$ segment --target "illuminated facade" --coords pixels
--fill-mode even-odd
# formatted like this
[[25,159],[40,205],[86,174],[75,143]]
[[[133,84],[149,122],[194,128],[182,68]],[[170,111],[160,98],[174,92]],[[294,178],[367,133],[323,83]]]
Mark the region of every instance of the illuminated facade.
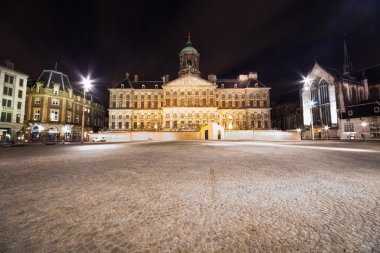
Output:
[[310,127],[312,123],[314,127],[314,135],[318,138],[322,138],[324,129],[329,127],[330,137],[340,137],[342,130],[339,126],[339,120],[341,120],[343,115],[347,113],[347,107],[360,104],[371,100],[374,101],[379,97],[377,87],[368,82],[374,82],[377,79],[372,77],[368,78],[367,74],[374,72],[380,73],[376,68],[372,67],[353,72],[351,63],[349,62],[346,44],[344,42],[344,57],[343,72],[335,69],[324,67],[316,62],[310,73],[308,74],[307,79],[302,88],[301,93],[303,117],[303,126]]
[[0,61],[0,99],[1,103],[0,112],[0,142],[5,141],[15,141],[20,137],[21,139],[21,132],[24,121],[25,109],[26,88],[28,75],[14,69],[14,64],[8,61]]
[[208,80],[200,78],[199,61],[200,53],[193,47],[189,37],[185,48],[179,53],[180,63],[179,78],[170,81],[168,76],[164,76],[161,81],[139,81],[136,75],[132,81],[127,74],[125,79],[110,90],[109,123],[109,131],[126,131],[130,130],[147,131],[199,131],[201,127],[215,122],[226,129],[242,130],[253,129],[271,129],[270,112],[270,89],[259,82],[256,73],[250,73],[246,75],[241,75],[236,79],[217,79],[215,75],[209,75]]
[[30,84],[27,90],[26,111],[26,123],[25,127],[27,132],[27,139],[30,141],[80,141],[81,135],[82,113],[83,107],[85,111],[85,131],[102,130],[104,125],[105,110],[97,98],[90,94],[86,95],[86,102],[83,101],[83,93],[75,89],[71,86],[67,75],[55,70],[44,70],[40,76],[37,82]]

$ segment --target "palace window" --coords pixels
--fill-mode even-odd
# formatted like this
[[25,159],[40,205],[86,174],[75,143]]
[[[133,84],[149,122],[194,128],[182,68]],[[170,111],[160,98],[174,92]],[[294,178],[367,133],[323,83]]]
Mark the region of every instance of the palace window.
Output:
[[35,109],[34,112],[34,119],[35,121],[39,121],[40,119],[40,110],[39,109]]
[[22,107],[22,102],[18,102],[17,107],[17,109],[21,109]]
[[23,87],[24,81],[25,80],[21,79],[19,81],[19,86],[22,87]]
[[59,100],[57,99],[53,99],[52,101],[52,105],[59,105]]
[[36,104],[41,104],[41,98],[34,98],[35,105]]
[[52,108],[50,115],[50,121],[58,121],[59,117],[59,110],[53,109]]
[[72,115],[70,111],[68,111],[66,117],[66,122],[71,122],[71,117]]

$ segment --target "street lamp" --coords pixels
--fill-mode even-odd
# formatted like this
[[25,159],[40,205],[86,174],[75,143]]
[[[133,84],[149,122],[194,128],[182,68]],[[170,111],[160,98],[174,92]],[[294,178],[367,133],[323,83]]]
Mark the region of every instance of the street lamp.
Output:
[[307,77],[303,77],[303,81],[304,85],[303,89],[306,91],[309,91],[310,97],[309,95],[310,113],[310,117],[311,133],[312,141],[314,141],[314,134],[313,117],[313,112],[312,110],[314,105],[316,104],[315,101],[312,100],[310,88],[311,88],[312,80],[308,75]]
[[312,100],[309,102],[310,106],[310,111],[311,117],[310,121],[311,127],[311,131],[312,141],[314,141],[314,133],[313,118],[313,108],[316,103],[314,103],[316,102]]
[[82,115],[82,119],[81,136],[81,142],[83,145],[84,135],[84,130],[85,112],[85,107],[86,97],[85,99],[86,94],[90,89],[92,85],[92,81],[87,77],[88,78],[83,78],[81,83],[83,84],[83,98]]
[[329,127],[327,126],[324,127],[326,139],[328,140],[328,133]]

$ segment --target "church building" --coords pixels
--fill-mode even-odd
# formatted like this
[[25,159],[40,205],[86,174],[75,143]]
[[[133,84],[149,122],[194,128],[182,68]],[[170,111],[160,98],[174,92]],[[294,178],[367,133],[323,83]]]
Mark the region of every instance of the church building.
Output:
[[179,55],[180,62],[178,75],[178,79],[170,80],[168,75],[164,76],[158,81],[140,81],[136,74],[132,81],[128,73],[122,82],[109,89],[110,94],[109,117],[109,131],[198,131],[204,126],[215,123],[227,130],[262,130],[271,128],[270,111],[270,88],[262,84],[258,79],[257,73],[240,74],[236,79],[217,79],[216,75],[209,75],[207,80],[202,78],[199,66],[200,54],[193,46],[189,36],[186,46],[182,50]]

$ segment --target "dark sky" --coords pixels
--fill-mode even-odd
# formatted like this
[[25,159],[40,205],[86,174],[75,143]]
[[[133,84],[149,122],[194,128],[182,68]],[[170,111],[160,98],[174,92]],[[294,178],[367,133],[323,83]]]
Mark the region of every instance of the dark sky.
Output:
[[320,64],[341,69],[343,58],[343,34],[347,35],[348,48],[354,68],[359,69],[380,63],[380,1],[374,0],[308,1],[304,0],[218,1],[139,1],[19,1],[15,0],[2,3],[0,19],[0,58],[10,59],[23,71],[36,80],[43,69],[53,69],[56,61],[60,70],[67,74],[74,85],[80,80],[79,73],[86,75],[90,70],[93,78],[97,78],[96,93],[104,98],[108,97],[107,87],[111,86],[124,78],[126,72],[139,75],[141,80],[160,80],[161,75],[170,74],[171,79],[176,78],[179,66],[178,54],[185,45],[190,30],[193,45],[201,54],[200,69],[204,78],[209,74],[216,74],[220,78],[234,78],[239,74],[257,70],[260,81],[272,88],[272,97],[298,87],[299,73],[306,73],[317,56]]

